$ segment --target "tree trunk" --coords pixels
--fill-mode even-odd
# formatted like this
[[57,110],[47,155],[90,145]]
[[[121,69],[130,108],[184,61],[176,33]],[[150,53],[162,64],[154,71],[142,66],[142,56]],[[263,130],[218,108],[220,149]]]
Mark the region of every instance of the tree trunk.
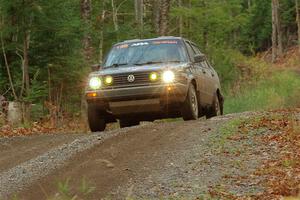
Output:
[[[192,23],[190,16],[188,19],[188,31],[189,29],[188,33],[188,37],[191,37]],[[190,0],[188,0],[188,8],[191,9],[192,7],[192,1]]]
[[[182,38],[183,34],[183,18],[181,14],[179,17],[179,36],[181,36]],[[178,5],[181,9],[182,7],[182,0],[178,0]]]
[[170,0],[161,0],[160,18],[160,27],[159,34],[162,36],[164,36],[168,34],[168,26],[169,18],[170,4]]
[[160,32],[160,8],[161,10],[160,4],[160,0],[153,0],[152,5],[153,20],[153,24],[155,32],[158,35]]
[[282,34],[280,22],[279,5],[279,1],[277,0],[272,0],[272,62],[275,62],[278,56],[280,56],[284,53],[283,52]]
[[280,8],[279,0],[276,0],[276,23],[278,38],[278,55],[281,56],[282,56],[283,52],[283,48],[282,33],[281,24],[280,11],[279,7]]
[[118,21],[117,10],[114,0],[111,0],[112,10],[112,15],[114,27],[114,29],[116,33],[117,42],[118,40],[119,42],[118,31],[119,30]]
[[143,12],[144,14],[143,8],[144,4],[143,0],[135,0],[135,17],[136,21],[139,26],[139,37],[142,38],[143,36]]
[[298,30],[298,38],[299,52],[300,54],[300,9],[299,5],[300,7],[299,2],[299,0],[295,0],[296,10],[296,18]]
[[7,120],[10,125],[15,126],[17,127],[21,125],[22,121],[22,104],[20,102],[16,102],[16,101],[14,102],[9,102],[8,108],[7,119]]
[[23,54],[24,61],[23,65],[24,77],[25,91],[26,95],[29,95],[30,91],[30,87],[29,70],[29,59],[28,55],[30,38],[30,33],[29,31],[25,31],[24,38]]
[[209,35],[206,21],[208,21],[207,18],[208,20],[207,11],[206,13],[207,7],[207,5],[205,0],[203,0],[203,8],[204,12],[203,13],[203,17],[205,20],[204,24],[203,37],[204,48],[205,52],[207,50],[209,45],[208,40],[208,35]]
[[105,1],[103,1],[102,4],[102,10],[100,24],[101,27],[99,35],[99,56],[98,60],[99,64],[101,63],[102,65],[103,59],[103,53],[104,37],[104,23],[106,11],[105,8]]
[[[82,41],[83,45],[83,53],[85,60],[86,63],[90,65],[92,64],[92,53],[93,55],[92,40],[90,35],[91,17],[92,7],[91,0],[80,0],[80,5],[81,17],[86,27],[86,31],[87,30],[85,33]],[[87,120],[87,103],[86,101],[84,92],[82,90],[81,105],[81,114],[82,120],[84,124],[84,128],[87,130],[88,125]],[[55,106],[58,107],[58,105]]]
[[2,35],[0,35],[2,50],[3,55],[5,64],[8,77],[10,85],[13,95],[15,101],[19,100],[18,99],[15,91],[14,85],[13,83],[11,74],[10,69],[7,58],[4,44],[2,33],[0,33]]
[[[24,32],[23,51],[23,78],[25,90],[25,95],[28,97],[30,94],[30,86],[29,67],[29,52],[30,36],[30,32],[31,31],[27,30]],[[22,105],[22,113],[23,121],[25,124],[30,122],[30,117],[31,103],[29,102],[23,102]]]
[[101,64],[102,64],[103,60],[103,44],[104,42],[103,33],[104,35],[103,30],[100,30],[99,37],[99,54],[98,63]]
[[91,64],[91,60],[93,51],[92,44],[91,45],[92,41],[90,34],[91,19],[91,15],[92,9],[91,0],[82,0],[80,1],[81,9],[81,17],[86,27],[86,31],[85,33],[82,41],[83,45],[83,53],[85,60],[88,64]]

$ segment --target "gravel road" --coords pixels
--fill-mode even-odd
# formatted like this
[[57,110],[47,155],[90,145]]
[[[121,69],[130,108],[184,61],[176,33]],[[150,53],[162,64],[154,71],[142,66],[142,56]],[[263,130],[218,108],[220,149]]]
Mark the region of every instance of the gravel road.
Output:
[[[258,113],[241,113],[243,114],[228,115],[207,120],[202,119],[186,122],[181,121],[148,123],[140,126],[94,134],[72,135],[52,135],[23,138],[0,139],[0,199],[11,199],[15,194],[21,199],[58,199],[59,193],[65,192],[72,196],[78,195],[82,199],[145,199],[178,198],[193,199],[206,196],[211,188],[217,188],[226,185],[230,188],[231,192],[247,196],[260,191],[264,189],[256,186],[257,178],[253,180],[253,184],[248,182],[237,185],[232,185],[229,178],[224,181],[224,177],[249,176],[261,163],[265,156],[254,153],[266,148],[250,138],[237,142],[233,141],[225,147],[222,143],[222,133],[220,129],[230,121],[241,117],[246,118]],[[229,151],[241,150],[238,155],[231,154],[227,156],[220,154],[220,149],[225,149]]]

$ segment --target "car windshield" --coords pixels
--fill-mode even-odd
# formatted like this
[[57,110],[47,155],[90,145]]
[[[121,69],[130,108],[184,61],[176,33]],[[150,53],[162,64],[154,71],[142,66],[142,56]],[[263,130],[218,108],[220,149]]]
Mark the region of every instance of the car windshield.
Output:
[[187,56],[184,50],[183,43],[179,40],[157,40],[155,41],[148,41],[122,44],[114,46],[107,57],[104,67],[116,67],[130,65],[157,64],[155,63],[181,62],[187,62]]

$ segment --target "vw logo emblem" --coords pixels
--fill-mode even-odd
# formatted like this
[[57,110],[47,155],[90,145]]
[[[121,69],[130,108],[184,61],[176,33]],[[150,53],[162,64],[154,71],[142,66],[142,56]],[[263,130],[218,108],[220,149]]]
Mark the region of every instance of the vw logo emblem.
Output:
[[128,82],[132,83],[133,82],[135,81],[135,76],[133,75],[129,75],[127,78]]

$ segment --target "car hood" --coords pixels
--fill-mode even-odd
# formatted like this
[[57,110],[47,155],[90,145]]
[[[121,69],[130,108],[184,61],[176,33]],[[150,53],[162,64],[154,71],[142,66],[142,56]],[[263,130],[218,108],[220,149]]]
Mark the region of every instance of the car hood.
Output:
[[139,72],[159,71],[168,70],[180,70],[186,68],[188,65],[188,63],[164,63],[160,64],[156,64],[144,65],[140,66],[132,65],[116,67],[107,68],[101,69],[98,71],[91,73],[90,76],[103,75],[104,75],[125,74]]

